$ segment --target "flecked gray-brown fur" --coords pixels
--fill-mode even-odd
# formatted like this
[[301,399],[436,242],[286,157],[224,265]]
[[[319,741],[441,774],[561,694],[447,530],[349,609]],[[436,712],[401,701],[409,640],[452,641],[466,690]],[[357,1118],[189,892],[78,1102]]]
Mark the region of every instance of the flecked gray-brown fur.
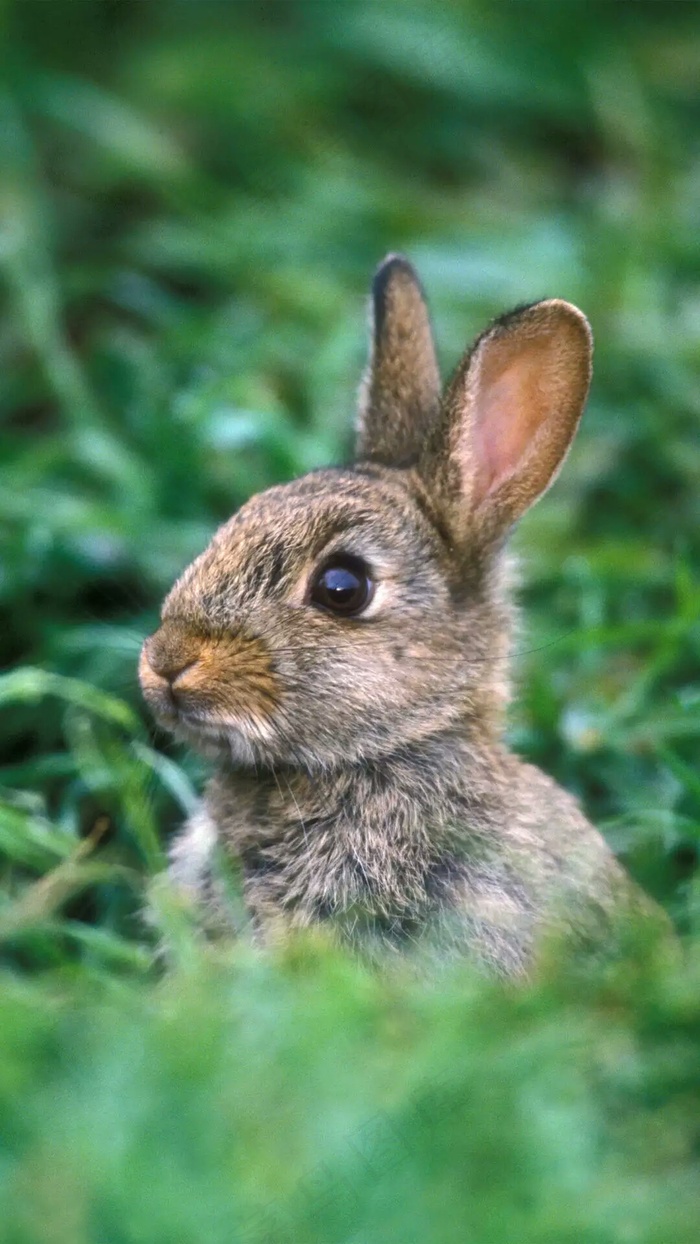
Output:
[[[508,751],[503,741],[512,619],[510,565],[503,545],[509,528],[549,485],[561,465],[583,410],[590,376],[591,334],[580,311],[553,301],[516,311],[487,330],[463,360],[443,398],[425,301],[414,271],[402,257],[390,257],[381,268],[374,286],[372,355],[361,398],[356,465],[317,472],[254,497],[216,534],[207,550],[181,575],[164,604],[161,629],[145,643],[140,672],[146,696],[161,722],[215,760],[200,810],[179,835],[172,850],[171,875],[209,907],[217,904],[210,863],[216,844],[239,860],[252,923],[263,942],[318,922],[371,958],[403,952],[467,956],[497,974],[518,975],[530,968],[543,933],[559,930],[581,940],[604,933],[621,913],[646,904],[571,795]],[[374,604],[358,618],[335,618],[308,603],[308,583],[320,560],[335,550],[352,553],[368,562],[378,583]]]

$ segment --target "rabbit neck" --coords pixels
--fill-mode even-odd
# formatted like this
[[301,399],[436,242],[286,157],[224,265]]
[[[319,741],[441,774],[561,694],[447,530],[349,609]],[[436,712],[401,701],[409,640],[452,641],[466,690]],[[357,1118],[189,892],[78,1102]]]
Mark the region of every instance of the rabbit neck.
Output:
[[[301,799],[308,813],[316,819],[347,815],[349,805],[358,812],[360,806],[371,807],[379,796],[394,797],[419,809],[423,819],[432,819],[443,798],[492,790],[502,767],[513,760],[503,744],[499,729],[487,729],[480,714],[478,731],[465,729],[463,723],[400,746],[391,752],[371,759],[351,760],[330,766],[308,768],[283,764],[259,766],[254,770],[222,764],[208,787],[207,800],[228,816],[231,811],[231,799],[242,800],[251,826],[281,820],[287,823],[302,814]],[[388,810],[381,808],[385,819]]]
[[429,906],[439,904],[456,871],[483,858],[505,818],[507,780],[504,770],[502,787],[496,778],[509,760],[498,748],[480,749],[455,733],[435,737],[367,765],[353,765],[314,774],[283,768],[256,775],[222,769],[208,787],[206,805],[224,847],[241,861],[248,905],[263,924],[276,915],[304,925],[329,917],[352,919],[355,928],[360,910],[364,918],[387,924],[400,934]]

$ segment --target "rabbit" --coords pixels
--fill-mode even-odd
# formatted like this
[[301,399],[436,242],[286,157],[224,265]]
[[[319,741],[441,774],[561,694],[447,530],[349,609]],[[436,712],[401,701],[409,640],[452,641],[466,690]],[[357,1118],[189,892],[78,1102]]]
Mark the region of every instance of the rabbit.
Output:
[[145,698],[159,724],[215,761],[199,810],[177,835],[170,856],[170,877],[200,904],[213,928],[226,926],[225,901],[217,889],[213,864],[217,851],[237,861],[253,935],[271,945],[295,928],[319,925],[369,959],[432,954],[440,963],[464,956],[487,972],[508,978],[529,974],[548,935],[560,933],[582,945],[610,937],[618,916],[649,905],[569,792],[508,750],[504,737],[513,610],[511,561],[505,547],[510,529],[555,480],[579,425],[591,379],[592,333],[579,309],[557,298],[522,306],[495,320],[466,352],[443,394],[427,305],[418,276],[406,257],[390,254],[377,270],[372,287],[370,359],[361,389],[355,460],[349,467],[318,470],[255,496],[217,531],[207,549],[183,572],[164,602],[160,628],[143,644],[139,672]]

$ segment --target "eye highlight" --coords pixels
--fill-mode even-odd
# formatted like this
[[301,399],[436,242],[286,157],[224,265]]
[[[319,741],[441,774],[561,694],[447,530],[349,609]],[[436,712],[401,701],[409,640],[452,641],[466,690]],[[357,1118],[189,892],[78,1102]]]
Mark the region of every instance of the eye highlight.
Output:
[[350,617],[359,615],[369,603],[373,594],[374,586],[368,566],[359,558],[348,554],[338,554],[331,557],[317,572],[311,583],[310,600],[313,605],[339,616]]

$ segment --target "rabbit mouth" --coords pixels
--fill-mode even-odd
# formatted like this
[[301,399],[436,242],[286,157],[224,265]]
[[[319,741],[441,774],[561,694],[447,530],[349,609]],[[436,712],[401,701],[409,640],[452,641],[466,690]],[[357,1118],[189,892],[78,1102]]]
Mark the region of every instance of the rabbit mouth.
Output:
[[200,715],[187,710],[179,710],[175,715],[173,721],[175,725],[197,736],[219,739],[223,732],[223,727]]
[[262,761],[266,745],[272,741],[272,732],[266,723],[240,716],[235,719],[220,719],[180,708],[167,722],[167,728],[178,737],[196,747],[205,754],[217,758],[225,757],[235,763],[249,765]]

